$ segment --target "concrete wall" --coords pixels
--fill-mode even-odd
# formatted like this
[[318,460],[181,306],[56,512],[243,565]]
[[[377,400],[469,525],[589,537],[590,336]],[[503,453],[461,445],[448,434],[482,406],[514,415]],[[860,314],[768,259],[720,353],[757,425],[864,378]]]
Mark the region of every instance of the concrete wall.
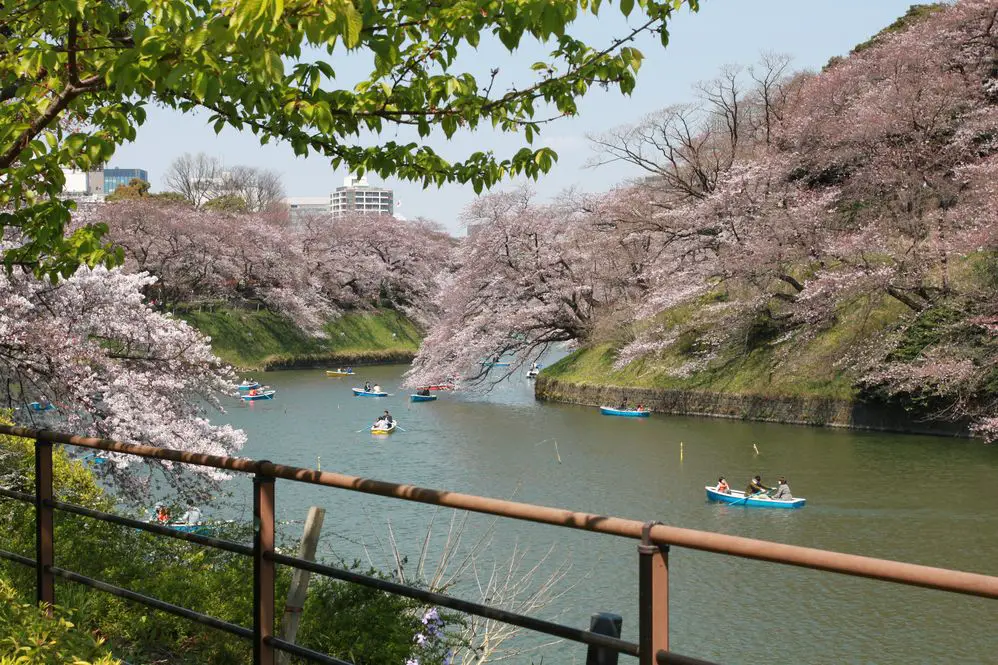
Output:
[[948,423],[917,418],[899,406],[893,405],[830,399],[773,397],[658,389],[640,389],[615,386],[568,383],[547,377],[542,374],[535,381],[535,396],[539,399],[594,406],[607,405],[617,407],[625,397],[632,406],[640,403],[654,412],[660,413],[717,417],[795,424],[953,436],[970,436],[965,423]]

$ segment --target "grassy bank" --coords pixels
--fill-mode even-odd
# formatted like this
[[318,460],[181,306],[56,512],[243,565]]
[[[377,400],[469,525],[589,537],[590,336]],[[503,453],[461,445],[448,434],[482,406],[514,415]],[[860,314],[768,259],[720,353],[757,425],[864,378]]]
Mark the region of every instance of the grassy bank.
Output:
[[[710,334],[709,325],[702,330],[684,334],[660,353],[637,360],[616,371],[613,366],[624,340],[606,341],[585,347],[543,370],[543,375],[559,381],[582,386],[609,386],[671,390],[685,390],[747,396],[849,400],[857,398],[856,377],[839,363],[849,350],[897,322],[902,313],[902,306],[890,299],[885,298],[872,302],[856,303],[834,326],[808,336],[772,340],[765,330],[748,331],[741,343],[726,346],[710,362],[699,362],[701,352],[700,335]],[[690,309],[666,310],[648,325],[681,326],[686,322]]]
[[420,332],[413,322],[395,311],[383,311],[347,314],[326,325],[326,338],[317,338],[309,335],[287,318],[268,311],[254,311],[238,309],[219,308],[213,311],[187,312],[178,315],[206,335],[211,337],[213,349],[220,358],[238,368],[249,370],[274,369],[278,368],[402,361],[412,357],[417,351],[421,338]]

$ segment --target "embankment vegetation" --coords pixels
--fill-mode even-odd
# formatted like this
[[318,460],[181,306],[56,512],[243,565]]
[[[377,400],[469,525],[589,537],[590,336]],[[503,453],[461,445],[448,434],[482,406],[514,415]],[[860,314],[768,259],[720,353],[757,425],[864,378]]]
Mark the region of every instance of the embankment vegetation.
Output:
[[845,57],[833,59],[821,72],[793,71],[789,57],[767,52],[751,67],[730,66],[695,87],[693,99],[592,137],[593,165],[626,163],[646,175],[601,195],[570,192],[550,204],[537,202],[528,190],[493,194],[474,203],[464,213],[471,232],[439,298],[440,322],[432,329],[408,379],[416,385],[461,372],[470,383],[492,380],[506,369],[480,365],[480,359],[509,353],[526,362],[557,341],[581,345],[581,350],[546,371],[548,376],[571,382],[727,392],[746,395],[805,396],[901,403],[916,417],[965,423],[986,439],[998,438],[998,157],[998,26],[992,1],[962,0],[952,4],[920,6]]
[[421,331],[411,320],[394,310],[377,310],[359,313],[345,313],[323,326],[321,337],[306,331],[291,318],[272,311],[210,306],[179,311],[175,314],[211,338],[212,351],[225,362],[241,369],[252,370],[388,362],[406,362],[416,354],[421,338]]

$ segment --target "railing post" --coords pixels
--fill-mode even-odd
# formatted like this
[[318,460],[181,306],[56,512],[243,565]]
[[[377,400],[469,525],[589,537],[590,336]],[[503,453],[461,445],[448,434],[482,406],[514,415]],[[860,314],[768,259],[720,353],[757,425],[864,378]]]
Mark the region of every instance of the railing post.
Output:
[[35,511],[36,533],[36,584],[37,602],[44,607],[46,612],[51,615],[54,602],[54,576],[50,569],[54,564],[53,509],[51,503],[53,496],[53,465],[52,442],[39,437],[35,444]]
[[275,478],[256,473],[253,480],[254,494],[254,546],[253,569],[254,574],[253,613],[253,629],[254,633],[253,660],[254,665],[275,665],[275,650],[269,643],[274,626],[275,584],[275,562],[269,557],[274,553],[275,533]]
[[[616,638],[620,638],[622,630],[622,616],[617,614],[602,612],[591,615],[590,632],[605,635]],[[587,652],[586,665],[618,665],[618,653],[610,649],[589,645]]]
[[650,528],[660,522],[647,522],[642,529],[642,541],[638,547],[639,557],[639,665],[654,665],[658,651],[669,650],[668,584],[668,545],[655,545],[650,538]]

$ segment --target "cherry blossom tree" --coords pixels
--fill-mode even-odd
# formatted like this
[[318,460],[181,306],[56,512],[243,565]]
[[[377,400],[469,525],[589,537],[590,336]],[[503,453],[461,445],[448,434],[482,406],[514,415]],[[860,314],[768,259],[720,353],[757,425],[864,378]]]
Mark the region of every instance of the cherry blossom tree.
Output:
[[538,357],[552,343],[584,339],[595,322],[594,313],[621,299],[620,267],[627,264],[606,250],[607,233],[595,226],[585,213],[581,214],[568,205],[537,205],[531,191],[524,189],[487,195],[476,200],[462,213],[470,235],[457,249],[453,260],[456,268],[443,276],[437,303],[441,318],[431,329],[407,377],[406,384],[415,386],[441,382],[452,376],[462,376],[472,385],[497,377],[487,360],[507,355],[517,358],[508,371],[499,370],[500,378],[509,375],[518,364]]
[[[144,273],[80,267],[74,275],[56,284],[38,279],[18,269],[0,276],[0,397],[8,408],[15,408],[15,421],[26,425],[57,427],[80,433],[202,453],[230,455],[242,448],[246,435],[228,426],[212,425],[205,416],[205,408],[221,408],[221,396],[235,394],[232,371],[212,354],[208,340],[184,322],[154,311],[142,294],[156,279]],[[199,502],[222,476],[207,468],[183,473],[168,461],[138,461],[130,456],[110,454],[107,463],[95,466],[96,473],[115,481],[127,497],[141,500],[155,478],[163,478],[187,499]],[[40,401],[57,407],[51,411],[35,411],[28,403]]]

